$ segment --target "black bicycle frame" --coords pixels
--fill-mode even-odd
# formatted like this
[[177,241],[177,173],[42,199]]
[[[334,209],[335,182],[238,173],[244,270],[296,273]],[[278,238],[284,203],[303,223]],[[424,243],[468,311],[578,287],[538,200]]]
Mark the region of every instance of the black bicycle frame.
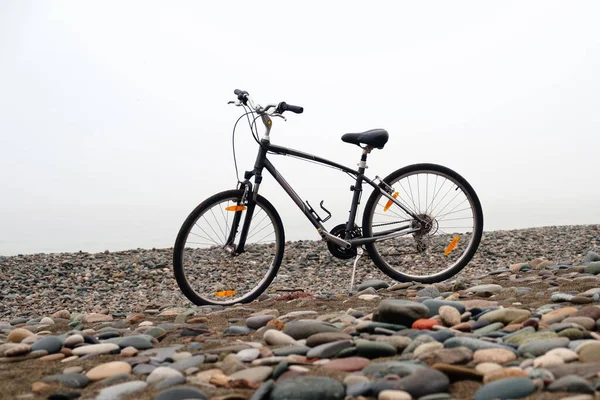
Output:
[[[368,237],[350,238],[351,233],[354,229],[356,215],[362,191],[363,180],[398,206],[417,221],[421,219],[375,182],[364,175],[365,167],[361,166],[356,170],[317,156],[281,146],[273,145],[266,139],[261,139],[260,148],[252,171],[246,171],[243,186],[247,192],[251,192],[251,197],[248,201],[245,219],[236,252],[241,253],[244,247],[255,205],[255,201],[262,178],[262,172],[264,168],[269,172],[295,203],[314,226],[322,237],[327,240],[333,239],[319,220],[270,161],[266,156],[270,152],[279,155],[288,155],[311,161],[338,169],[356,177],[355,183],[350,189],[354,191],[349,216],[346,226],[345,240],[352,246],[357,246],[383,239],[388,235],[393,235],[405,230],[411,229],[411,225],[409,224]],[[227,244],[233,243],[237,228],[232,227],[232,231]],[[367,151],[363,151],[361,161],[366,163]],[[254,176],[255,184],[253,189],[249,180]],[[241,212],[236,212],[238,222]],[[413,229],[406,233],[418,230]]]

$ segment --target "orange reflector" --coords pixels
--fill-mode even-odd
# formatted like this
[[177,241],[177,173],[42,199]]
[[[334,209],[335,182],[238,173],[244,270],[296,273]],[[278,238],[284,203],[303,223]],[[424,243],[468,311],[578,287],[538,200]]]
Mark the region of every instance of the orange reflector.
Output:
[[[390,208],[393,203],[393,202],[390,198],[384,207],[383,211],[385,212]],[[399,193],[397,192],[395,192],[392,196],[395,200],[398,197]]]
[[455,248],[459,240],[459,236],[456,236],[445,249],[444,254],[446,256]]
[[236,291],[234,290],[224,290],[226,291],[221,291],[215,292],[215,296],[218,297],[228,297],[232,296],[236,294]]
[[247,206],[237,205],[235,206],[230,206],[225,208],[226,211],[234,211],[234,212],[246,210]]

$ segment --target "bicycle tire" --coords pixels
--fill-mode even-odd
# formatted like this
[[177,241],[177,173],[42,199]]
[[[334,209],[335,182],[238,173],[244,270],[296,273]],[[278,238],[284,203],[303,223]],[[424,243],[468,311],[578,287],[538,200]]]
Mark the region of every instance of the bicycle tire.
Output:
[[[255,204],[269,216],[273,224],[276,241],[273,260],[267,272],[257,286],[252,289],[249,293],[237,299],[220,301],[208,298],[205,294],[199,294],[192,286],[186,276],[186,269],[184,263],[184,252],[186,243],[192,229],[201,216],[213,207],[228,199],[241,199],[244,191],[235,189],[221,192],[210,197],[198,205],[189,215],[181,227],[175,242],[173,256],[173,270],[176,281],[183,294],[193,303],[197,305],[228,305],[251,302],[263,293],[269,286],[276,276],[283,258],[285,238],[283,225],[279,214],[270,202],[258,194]],[[240,231],[244,222],[243,217],[239,224]]]
[[[424,163],[403,167],[393,172],[383,179],[386,184],[391,185],[413,175],[421,173],[445,177],[447,179],[463,191],[472,208],[474,224],[469,245],[461,254],[456,263],[439,273],[428,275],[415,275],[402,272],[392,267],[378,251],[378,247],[380,242],[374,242],[365,245],[370,257],[376,266],[387,275],[397,281],[404,282],[413,281],[423,283],[433,283],[443,281],[452,277],[458,273],[469,263],[479,247],[483,231],[483,211],[478,197],[471,185],[460,175],[451,169],[440,165]],[[365,238],[373,235],[373,218],[375,214],[375,210],[382,196],[378,190],[374,190],[367,201],[363,215],[363,234]]]

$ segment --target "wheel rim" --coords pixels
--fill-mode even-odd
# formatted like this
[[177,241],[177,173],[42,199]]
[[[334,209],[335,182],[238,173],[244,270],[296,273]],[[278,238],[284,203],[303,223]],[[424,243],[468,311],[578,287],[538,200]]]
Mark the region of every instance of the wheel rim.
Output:
[[237,246],[247,210],[235,211],[240,198],[232,196],[211,205],[194,221],[186,237],[182,252],[182,264],[185,280],[192,291],[205,302],[216,304],[231,304],[241,302],[250,298],[267,282],[275,267],[275,261],[281,241],[280,232],[276,229],[275,218],[268,210],[257,203],[254,210],[243,253],[233,256],[230,246],[226,246],[235,213],[239,212],[241,217],[238,230],[233,243]]
[[379,196],[368,219],[372,235],[404,225],[410,225],[416,232],[393,238],[374,242],[373,249],[388,268],[410,280],[440,277],[463,263],[475,245],[478,237],[478,217],[474,201],[469,192],[458,180],[443,172],[431,170],[427,171],[420,170],[402,175],[388,183],[393,189],[393,196],[408,209],[419,216],[423,222],[418,222],[401,208],[383,196]]

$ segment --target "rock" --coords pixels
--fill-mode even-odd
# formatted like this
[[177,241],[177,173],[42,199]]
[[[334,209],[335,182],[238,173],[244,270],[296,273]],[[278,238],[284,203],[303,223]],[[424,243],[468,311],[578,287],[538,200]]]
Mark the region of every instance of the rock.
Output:
[[[223,360],[220,367],[224,374],[229,375],[241,370],[243,370],[247,368],[242,361],[239,360],[236,355],[232,354],[228,354]],[[257,350],[256,348],[252,350]]]
[[53,387],[43,382],[34,382],[32,385],[31,391],[35,393],[41,393],[53,389]]
[[301,345],[289,345],[291,346],[286,346],[277,348],[272,350],[272,351],[275,356],[279,356],[298,355],[306,355],[310,349],[309,347]]
[[273,329],[268,330],[264,333],[263,338],[267,344],[272,345],[296,344],[296,340],[292,337],[283,332]]
[[474,369],[463,366],[456,365],[442,364],[434,364],[431,368],[444,373],[450,380],[452,382],[463,380],[467,380],[480,381],[483,379],[483,375]]
[[79,344],[85,343],[84,342],[84,337],[78,334],[67,336],[64,341],[64,346],[70,348],[72,348]]
[[466,347],[474,351],[485,349],[507,349],[507,347],[502,345],[485,341],[480,339],[476,339],[467,337],[457,337],[446,340],[444,343],[444,347],[447,348],[462,347],[460,346]]
[[546,352],[555,348],[566,348],[569,344],[569,339],[565,338],[552,338],[548,339],[541,339],[525,342],[519,346],[518,351],[520,355],[530,354],[534,356],[539,356],[545,354]]
[[119,341],[118,344],[120,348],[132,347],[138,350],[143,350],[150,349],[153,347],[152,343],[145,338],[140,336],[129,336],[131,337],[126,337]]
[[561,365],[565,363],[563,359],[560,357],[555,355],[545,354],[535,359],[533,364],[534,368],[544,368],[552,366]]
[[130,374],[132,370],[131,365],[125,362],[119,361],[115,361],[98,365],[87,372],[86,375],[90,381],[97,381],[121,374]]
[[16,328],[9,333],[7,337],[7,342],[12,343],[21,343],[21,341],[28,337],[33,335],[34,334],[30,331],[26,329],[22,328]]
[[443,344],[436,341],[432,341],[432,342],[423,343],[419,345],[414,349],[413,354],[414,357],[418,357],[420,355],[435,351],[436,350],[443,349]]
[[233,335],[248,335],[250,332],[250,328],[249,328],[245,326],[229,326],[224,332],[225,337],[226,336]]
[[435,298],[440,296],[440,293],[436,286],[428,286],[418,291],[417,294],[418,297],[424,297]]
[[411,395],[407,392],[399,390],[385,390],[381,392],[380,391],[378,398],[378,400],[411,400],[413,399]]
[[474,400],[492,400],[500,398],[503,399],[509,399],[525,397],[535,392],[537,388],[531,379],[525,378],[506,378],[489,383],[483,386],[476,391],[474,398]]
[[547,313],[542,316],[541,321],[550,324],[556,323],[560,322],[566,318],[578,312],[578,309],[573,307],[563,307],[565,308],[560,308]]
[[[352,346],[352,342],[349,340],[342,340],[329,343],[325,343],[321,345],[315,347],[308,351],[306,356],[309,358],[318,358],[322,359],[326,358],[330,358],[338,354],[342,350]],[[395,355],[395,348],[394,353]]]
[[600,369],[600,362],[595,362],[593,363],[574,363],[551,367],[548,367],[547,370],[551,372],[556,379],[569,375],[577,375],[586,378],[596,377]]
[[88,354],[105,354],[119,350],[119,345],[112,343],[104,343],[102,344],[97,344],[89,345],[78,347],[72,350],[73,355],[78,355],[80,356]]
[[264,326],[270,321],[275,318],[277,316],[270,314],[267,315],[262,315],[252,316],[248,318],[247,318],[245,322],[247,327],[251,329],[258,329]]
[[316,399],[323,400],[343,400],[345,396],[345,390],[343,385],[339,382],[330,378],[324,377],[305,376],[296,378],[289,379],[276,383],[270,395],[270,400],[312,400]]
[[471,287],[465,290],[468,292],[472,292],[476,294],[481,293],[481,294],[486,293],[492,293],[490,294],[498,293],[502,290],[502,286],[495,284],[482,284],[484,285],[479,285]]
[[449,327],[457,325],[461,323],[461,315],[459,311],[454,307],[446,305],[442,305],[438,310],[439,314],[444,325]]
[[589,263],[585,268],[583,272],[591,274],[596,275],[600,274],[600,262],[597,261]]
[[434,326],[439,326],[440,324],[437,320],[433,319],[419,319],[415,321],[414,321],[412,325],[412,329],[425,330],[429,330],[433,329]]
[[96,400],[117,400],[125,398],[128,395],[135,392],[143,390],[147,387],[147,383],[142,381],[130,381],[126,382],[101,389],[99,393],[96,398]]
[[578,340],[583,339],[583,333],[580,329],[574,328],[568,328],[559,332],[558,335],[560,337],[565,337],[569,339],[570,340]]
[[245,349],[240,351],[235,355],[240,361],[245,362],[250,362],[254,360],[259,357],[260,353],[261,352],[257,349],[251,348],[253,349]]
[[572,314],[572,317],[588,317],[594,320],[595,321],[599,319],[600,319],[600,307],[594,306],[587,306],[582,308],[578,311],[576,313]]
[[564,293],[554,293],[553,295],[552,293],[551,300],[553,302],[568,302],[576,296]]
[[574,323],[581,326],[585,329],[589,331],[594,330],[596,325],[595,324],[595,320],[591,318],[587,317],[569,317],[564,319],[562,322],[565,323]]
[[59,319],[70,320],[70,318],[71,316],[69,311],[65,309],[54,312],[51,316],[52,319]]
[[361,370],[370,364],[370,359],[359,357],[349,357],[347,358],[333,360],[323,365],[324,368],[339,371],[352,372]]
[[385,390],[401,390],[407,392],[415,398],[426,396],[426,395],[448,391],[450,381],[446,375],[436,370],[428,368],[424,368],[415,373],[404,377],[398,380],[381,380],[373,383],[372,390],[376,395]]
[[600,362],[600,341],[593,341],[591,342],[585,343],[579,346],[576,352],[578,356],[580,361],[583,363]]
[[46,377],[41,380],[44,382],[49,383],[53,382],[57,382],[67,387],[74,388],[84,388],[89,384],[89,379],[85,375],[79,374],[72,374],[65,374],[51,375]]
[[525,320],[531,315],[530,311],[526,310],[511,308],[503,308],[488,312],[479,318],[479,321],[486,321],[491,323],[500,322],[504,324],[508,324],[516,320]]
[[548,385],[547,390],[553,392],[570,392],[581,393],[594,394],[595,391],[591,384],[585,379],[581,377],[574,375],[568,375],[560,378]]
[[453,301],[432,299],[425,299],[422,304],[426,306],[429,310],[429,315],[431,316],[439,314],[439,309],[443,306],[449,306],[457,309],[461,315],[463,313],[467,310],[465,306],[462,302],[457,301]]
[[554,355],[559,357],[562,358],[565,363],[578,360],[578,356],[577,353],[569,349],[563,348],[556,348],[547,352],[546,355]]
[[557,338],[557,334],[555,332],[547,331],[543,331],[535,332],[532,327],[530,332],[526,329],[522,329],[514,334],[504,337],[504,342],[509,344],[516,345],[521,345],[535,340],[550,339]]
[[477,350],[473,355],[473,361],[480,363],[487,362],[491,362],[499,364],[505,364],[508,362],[513,361],[517,359],[517,355],[513,351],[505,349],[493,348],[495,349],[485,349]]
[[40,339],[34,343],[31,347],[32,351],[44,350],[48,352],[48,354],[52,354],[60,352],[62,347],[62,343],[61,339],[55,336],[45,336]]
[[184,399],[189,400],[193,399],[206,400],[207,398],[206,394],[197,388],[192,386],[176,386],[162,391],[154,397],[154,400],[182,400]]
[[380,342],[384,342],[389,343],[395,347],[398,353],[402,352],[406,348],[412,343],[412,339],[408,337],[402,336],[378,336],[374,341]]
[[239,380],[247,380],[253,382],[262,382],[266,380],[270,377],[273,372],[273,368],[266,366],[260,366],[258,367],[250,368],[238,371],[228,376],[231,381]]
[[111,321],[113,320],[113,317],[110,315],[101,314],[97,313],[89,313],[91,314],[87,314],[83,319],[83,323],[93,323]]
[[417,359],[422,361],[429,365],[440,364],[460,364],[465,363],[471,360],[474,353],[469,349],[465,347],[457,347],[455,348],[447,349],[443,349],[437,350],[417,356]]
[[483,379],[484,385],[491,382],[505,379],[510,378],[523,378],[528,377],[528,374],[518,367],[511,367],[507,368],[495,369],[485,374]]
[[302,320],[298,321],[288,322],[286,326],[282,332],[297,340],[307,338],[312,335],[319,333],[326,332],[340,332],[340,330],[334,326],[328,324],[310,320]]
[[3,354],[7,357],[15,357],[24,355],[30,352],[31,350],[31,346],[27,344],[20,344],[6,350]]
[[484,379],[485,379],[485,375],[497,370],[501,370],[504,368],[500,365],[495,363],[489,362],[485,362],[478,364],[475,368],[476,371],[484,375]]
[[357,355],[360,357],[371,359],[382,357],[388,357],[392,356],[396,354],[396,348],[390,344],[383,342],[360,341],[356,343]]
[[170,365],[170,368],[182,372],[190,368],[198,367],[204,363],[206,356],[202,354],[199,354],[179,360]]
[[309,336],[306,340],[306,346],[311,347],[315,347],[327,343],[343,340],[351,340],[351,336],[345,333],[341,332],[325,332],[323,333],[319,333]]
[[368,288],[379,289],[387,289],[389,286],[387,282],[380,280],[368,280],[363,282],[359,285],[357,289],[358,291],[362,291]]
[[429,309],[422,304],[406,300],[397,300],[387,299],[380,302],[377,312],[377,321],[381,322],[385,322],[407,326],[411,326],[416,320],[429,317]]
[[167,378],[175,377],[179,377],[183,376],[182,373],[172,368],[168,367],[161,366],[153,370],[148,376],[146,380],[147,384],[154,384],[163,380]]

